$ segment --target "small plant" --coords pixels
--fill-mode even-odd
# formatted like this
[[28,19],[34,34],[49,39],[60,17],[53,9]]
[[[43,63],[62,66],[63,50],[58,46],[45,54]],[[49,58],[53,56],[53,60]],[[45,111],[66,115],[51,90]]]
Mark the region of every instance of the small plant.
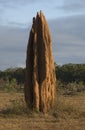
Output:
[[15,78],[14,78],[10,80],[7,78],[8,79],[3,80],[5,79],[1,79],[0,82],[0,90],[6,92],[23,92],[23,87],[24,89],[23,85],[24,86],[23,84],[18,84]]
[[58,79],[56,84],[58,85],[56,85],[57,93],[59,94],[63,94],[65,90],[65,84],[63,83],[59,80]]
[[77,85],[77,92],[85,91],[85,84],[84,86],[83,82],[79,82]]
[[79,83],[75,82],[72,82],[67,84],[62,82],[58,80],[57,81],[57,86],[56,84],[57,88],[56,86],[57,92],[57,93],[63,95],[61,94],[70,95],[76,95],[78,91],[79,92],[85,91],[85,84],[82,82],[77,82]]

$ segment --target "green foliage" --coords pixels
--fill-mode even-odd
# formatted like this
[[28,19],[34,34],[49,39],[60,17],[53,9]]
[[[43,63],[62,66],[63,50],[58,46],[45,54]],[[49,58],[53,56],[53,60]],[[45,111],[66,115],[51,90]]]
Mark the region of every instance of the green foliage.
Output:
[[56,75],[57,79],[65,83],[74,82],[79,82],[83,81],[81,82],[85,83],[85,64],[65,64],[67,65],[57,66],[56,67]]
[[[68,64],[60,66],[57,66],[55,62],[56,73],[57,81],[57,86],[58,86],[57,88],[58,92],[63,93],[65,92],[63,91],[68,91],[65,93],[70,94],[78,92],[83,91],[85,90],[85,64]],[[0,90],[4,90],[3,89],[7,91],[22,91],[23,89],[24,84],[25,80],[25,69],[21,68],[10,68],[4,71],[0,71]]]
[[16,79],[13,78],[10,82],[9,79],[4,79],[6,80],[1,79],[0,82],[0,89],[1,91],[10,92],[22,92],[23,90],[23,85],[19,85],[16,80]]
[[11,81],[7,80],[6,82],[5,91],[9,91],[7,92],[13,91],[14,92],[15,91],[16,93],[17,85],[16,79],[12,79]]
[[60,82],[62,81],[57,81],[57,88],[58,94],[72,95],[74,95],[78,93],[79,92],[85,91],[85,84],[82,82],[76,83],[78,82],[72,82],[67,84]]
[[77,83],[75,82],[73,83],[68,83],[66,87],[66,93],[64,94],[69,94],[73,95],[77,93],[78,92],[85,91],[85,85],[81,82]]
[[63,94],[65,91],[65,87],[63,83],[61,81],[57,80],[56,88],[57,90],[58,95],[59,94]]
[[10,68],[4,71],[0,71],[0,79],[8,80],[7,79],[10,81],[13,79],[17,79],[16,80],[18,84],[23,84],[25,80],[25,69],[21,68],[16,68],[12,69],[14,68]]
[[[56,65],[56,64],[55,62],[56,72],[56,76],[58,80],[65,83],[74,82],[81,82],[85,83],[85,64],[68,64],[60,66]],[[17,83],[20,84],[24,84],[25,80],[25,69],[21,68],[10,68],[4,71],[0,71],[0,79],[5,79],[3,80],[9,79],[10,82],[13,78],[16,79]]]

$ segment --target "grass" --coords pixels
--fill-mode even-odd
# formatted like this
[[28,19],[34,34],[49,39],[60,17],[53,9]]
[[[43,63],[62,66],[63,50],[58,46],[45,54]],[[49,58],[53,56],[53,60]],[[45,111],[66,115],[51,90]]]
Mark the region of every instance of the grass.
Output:
[[[54,109],[52,110],[54,111],[50,111],[49,114],[52,115],[57,118],[62,118],[66,119],[65,118],[69,117],[76,118],[74,117],[79,118],[80,116],[80,115],[84,117],[85,117],[85,111],[82,111],[81,108],[79,108],[78,104],[76,108],[75,104],[74,106],[74,102],[73,104],[71,100],[71,102],[65,101],[65,96],[60,96],[59,98],[58,96],[57,102]],[[22,116],[26,116],[30,115],[28,116],[33,116],[34,113],[41,115],[39,114],[42,114],[34,110],[33,111],[28,108],[27,107],[23,99],[17,99],[19,100],[14,99],[16,100],[9,100],[10,104],[11,105],[8,105],[4,110],[3,108],[0,112],[1,115],[8,116],[17,116],[17,115]],[[69,98],[68,96],[67,98]]]
[[51,129],[57,130],[55,129],[62,130],[84,130],[85,128],[85,124],[84,126],[85,120],[85,92],[81,92],[77,95],[62,95],[58,94],[57,97],[57,101],[54,110],[49,112],[49,113],[44,115],[44,114],[36,112],[37,111],[32,111],[27,108],[25,103],[24,101],[24,97],[23,93],[5,93],[1,92],[0,95],[0,130],[21,130],[25,129],[26,130],[53,130]]
[[23,103],[23,100],[19,101],[15,100],[11,100],[10,99],[11,105],[7,107],[7,108],[2,110],[1,113],[4,115],[8,115],[6,116],[11,115],[22,115],[26,113],[27,111],[25,110],[27,110]]

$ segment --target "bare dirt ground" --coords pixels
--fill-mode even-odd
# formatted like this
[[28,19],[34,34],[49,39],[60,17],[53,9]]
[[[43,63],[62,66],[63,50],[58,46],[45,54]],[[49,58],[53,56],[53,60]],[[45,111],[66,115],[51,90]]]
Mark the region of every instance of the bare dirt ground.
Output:
[[39,114],[35,114],[31,116],[23,114],[21,115],[14,114],[13,116],[12,114],[6,115],[9,113],[3,113],[4,108],[5,110],[12,105],[12,101],[14,100],[18,101],[24,99],[23,93],[6,93],[0,92],[0,130],[85,130],[85,93],[83,93],[79,95],[71,96],[67,96],[61,95],[57,97],[58,102],[60,102],[60,105],[57,112],[59,113],[55,114],[57,113],[51,114],[45,114],[47,115]]

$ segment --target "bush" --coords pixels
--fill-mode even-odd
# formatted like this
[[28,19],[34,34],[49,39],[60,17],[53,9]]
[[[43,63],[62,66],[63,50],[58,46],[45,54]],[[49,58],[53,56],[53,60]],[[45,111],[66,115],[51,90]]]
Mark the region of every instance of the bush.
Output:
[[13,80],[5,79],[6,80],[1,79],[0,82],[0,89],[1,91],[10,92],[22,92],[24,87],[23,86],[22,84],[18,84],[15,78],[11,79]]
[[76,92],[80,92],[85,91],[85,86],[83,82],[78,82],[80,83],[74,82],[66,84],[61,82],[62,81],[57,80],[57,86],[56,86],[58,94],[63,94],[70,95],[74,95],[78,93]]
[[85,90],[85,84],[84,86],[83,82],[78,82],[80,83],[72,82],[74,83],[69,83],[67,84],[65,94],[71,95],[75,95],[77,92],[81,92]]
[[63,94],[65,90],[65,84],[58,80],[57,81],[56,85],[57,84],[56,86],[57,92],[59,94]]

